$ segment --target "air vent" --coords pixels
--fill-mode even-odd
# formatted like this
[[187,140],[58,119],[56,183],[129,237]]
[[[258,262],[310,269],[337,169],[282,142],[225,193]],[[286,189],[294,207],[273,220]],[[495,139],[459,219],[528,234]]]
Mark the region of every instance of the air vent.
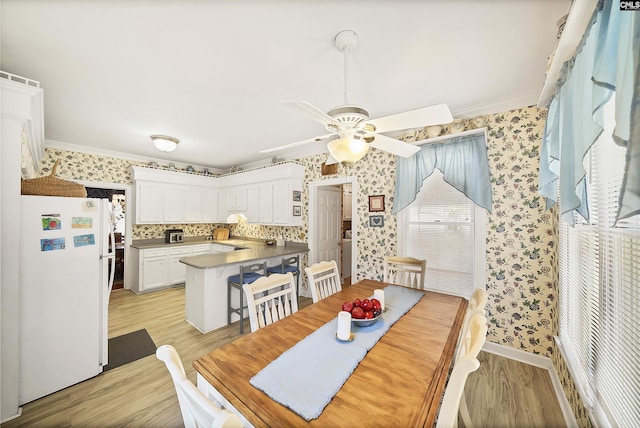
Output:
[[40,82],[10,73],[2,71],[0,71],[0,78],[3,78],[12,81],[30,86],[39,88],[40,86]]

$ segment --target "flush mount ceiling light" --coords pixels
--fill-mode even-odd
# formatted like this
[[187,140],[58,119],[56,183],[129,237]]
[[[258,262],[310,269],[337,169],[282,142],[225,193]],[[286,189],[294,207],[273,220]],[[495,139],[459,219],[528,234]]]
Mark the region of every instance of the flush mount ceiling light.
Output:
[[172,152],[176,147],[179,142],[179,140],[175,138],[169,136],[161,135],[152,135],[150,138],[152,139],[155,147],[157,149],[164,152]]

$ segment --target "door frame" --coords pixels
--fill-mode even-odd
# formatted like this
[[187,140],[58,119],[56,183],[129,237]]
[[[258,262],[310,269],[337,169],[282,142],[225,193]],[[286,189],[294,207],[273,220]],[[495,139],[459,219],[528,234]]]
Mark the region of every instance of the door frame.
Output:
[[[322,187],[332,187],[344,184],[351,184],[352,188],[352,195],[358,195],[358,184],[356,175],[341,177],[311,182],[308,183],[309,189],[309,218],[308,231],[309,235],[308,239],[309,247],[308,264],[311,265],[321,260],[316,260],[317,249],[315,237],[318,233],[316,217],[319,204],[318,199],[318,189]],[[352,283],[356,281],[356,269],[358,257],[357,248],[358,227],[357,206],[357,197],[353,199],[352,208],[352,239],[351,243],[352,259],[351,273]]]
[[89,187],[106,189],[125,190],[125,207],[126,205],[125,218],[124,253],[124,278],[123,289],[129,289],[133,281],[130,277],[135,270],[131,266],[132,260],[131,253],[129,249],[132,242],[133,218],[133,208],[134,203],[132,199],[133,195],[133,186],[129,184],[116,183],[98,182],[82,180],[76,181],[86,187]]

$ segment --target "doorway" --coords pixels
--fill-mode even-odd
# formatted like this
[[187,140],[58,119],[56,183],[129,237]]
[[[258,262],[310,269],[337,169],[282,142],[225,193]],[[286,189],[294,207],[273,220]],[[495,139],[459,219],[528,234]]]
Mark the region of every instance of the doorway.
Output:
[[130,214],[128,208],[127,194],[130,186],[123,185],[91,182],[84,183],[87,193],[87,198],[93,198],[106,199],[111,203],[112,217],[114,224],[114,243],[110,243],[114,248],[115,257],[113,289],[120,289],[125,288],[126,282],[126,262],[128,255],[127,247],[131,240],[131,229]]
[[[309,183],[309,265],[324,260],[335,259],[340,267],[345,253],[353,260],[357,261],[357,229],[358,225],[357,218],[357,204],[353,203],[350,207],[350,213],[344,215],[342,208],[343,185],[348,185],[353,196],[358,194],[358,184],[355,175],[319,181]],[[331,194],[340,199],[339,208],[340,217],[339,221],[335,221],[335,210],[327,206],[334,204],[327,199]],[[349,272],[340,272],[343,279],[350,278],[350,282],[355,282],[356,267],[358,263],[350,263]],[[349,219],[352,240],[345,240],[345,230],[343,226],[345,218]],[[341,253],[343,247],[345,251]]]

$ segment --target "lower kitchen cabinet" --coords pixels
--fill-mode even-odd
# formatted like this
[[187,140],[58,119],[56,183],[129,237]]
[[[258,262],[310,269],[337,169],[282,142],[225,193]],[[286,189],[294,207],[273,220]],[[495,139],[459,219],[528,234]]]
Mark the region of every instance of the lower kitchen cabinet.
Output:
[[183,283],[185,282],[186,269],[186,265],[179,261],[181,258],[191,256],[192,251],[190,246],[179,246],[181,247],[170,248],[169,251],[168,278],[168,285],[173,285]]
[[[169,247],[142,249],[132,248],[134,267],[137,271],[134,275],[135,280],[131,287],[132,291],[139,294],[185,283],[186,265],[180,262],[181,258],[196,255],[210,254],[212,251],[212,244],[196,244],[194,245],[184,245],[173,247]],[[232,250],[233,247],[223,246]]]

